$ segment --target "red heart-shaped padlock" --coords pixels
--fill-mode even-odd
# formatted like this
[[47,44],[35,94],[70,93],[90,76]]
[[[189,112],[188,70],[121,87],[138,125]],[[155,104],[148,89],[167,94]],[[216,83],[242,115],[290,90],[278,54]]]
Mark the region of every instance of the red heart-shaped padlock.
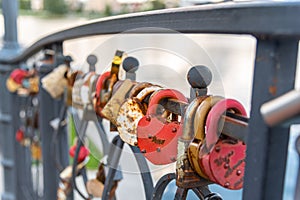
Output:
[[215,145],[214,149],[210,154],[209,164],[211,173],[217,183],[229,189],[241,189],[243,186],[243,181],[245,165],[246,147],[244,143],[240,141],[236,143],[231,143],[231,141],[221,140]]
[[138,145],[141,151],[145,156],[148,160],[154,164],[159,165],[168,164],[176,161],[177,151],[177,145],[178,139],[181,135],[180,128],[180,122],[174,121],[169,122],[164,118],[156,113],[157,106],[162,99],[168,98],[177,99],[181,101],[187,102],[186,98],[183,94],[176,90],[168,89],[164,89],[156,92],[151,96],[147,113],[144,117],[140,119],[137,129],[137,135]]
[[231,110],[238,114],[245,116],[247,115],[245,110],[243,106],[237,101],[232,99],[223,99],[216,103],[213,107],[208,114],[206,122],[206,137],[204,142],[199,153],[199,164],[202,168],[204,172],[208,177],[208,179],[219,184],[226,188],[234,190],[241,189],[243,186],[243,179],[245,164],[245,156],[246,146],[243,142],[235,140],[231,138],[223,139],[219,139],[218,126],[219,128],[221,116],[227,111]]

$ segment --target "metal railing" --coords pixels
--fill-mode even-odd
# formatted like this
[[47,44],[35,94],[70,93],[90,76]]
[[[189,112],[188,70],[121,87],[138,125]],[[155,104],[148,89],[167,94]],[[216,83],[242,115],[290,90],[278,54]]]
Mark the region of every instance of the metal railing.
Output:
[[[156,27],[174,30],[182,33],[245,34],[254,36],[257,40],[255,63],[252,92],[251,111],[248,130],[247,139],[247,152],[245,177],[243,195],[244,200],[282,199],[289,137],[289,127],[279,125],[271,128],[263,121],[260,110],[262,104],[289,91],[294,88],[298,49],[298,43],[300,36],[300,2],[259,2],[235,3],[208,5],[132,14],[106,18],[52,34],[38,41],[31,46],[10,57],[0,57],[0,71],[5,74],[41,50],[51,47],[61,49],[63,42],[68,40],[97,35],[114,34],[132,30],[126,34],[147,32],[147,29],[138,29],[148,27]],[[1,101],[2,117],[2,131],[6,126],[7,134],[14,134],[15,128],[9,119],[18,111],[11,105],[18,97],[12,96],[12,101],[6,102]],[[47,127],[43,129],[45,138],[52,131],[48,124],[49,118],[55,116],[56,112],[49,115],[47,107],[60,103],[54,102],[49,96],[45,95],[41,97],[41,120]],[[57,186],[57,172],[53,172],[53,176],[49,173],[45,182],[45,199],[53,199],[53,184]],[[17,167],[13,160],[1,163],[6,168]],[[18,194],[19,190],[5,187],[5,192],[12,194]],[[3,196],[2,199],[20,199],[16,196]],[[21,176],[14,171],[10,171],[12,177]],[[3,154],[13,159],[14,152],[10,155]],[[1,83],[4,83],[5,76],[1,76]],[[5,105],[12,110],[3,110]],[[44,159],[45,167],[50,164]],[[14,145],[11,140],[8,145]],[[159,30],[152,33],[161,33]],[[45,147],[42,153],[47,152]]]

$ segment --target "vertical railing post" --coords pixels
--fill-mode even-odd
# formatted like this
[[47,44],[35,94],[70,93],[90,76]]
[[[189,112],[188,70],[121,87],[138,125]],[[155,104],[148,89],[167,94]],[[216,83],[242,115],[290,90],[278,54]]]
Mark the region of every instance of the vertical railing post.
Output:
[[[68,164],[68,146],[66,134],[63,130],[58,134],[57,139],[59,139],[58,146],[54,147],[52,146],[54,145],[52,139],[54,135],[54,129],[50,126],[50,121],[58,117],[61,109],[64,103],[63,100],[57,100],[53,99],[45,89],[40,85],[39,96],[40,110],[39,114],[40,130],[42,142],[43,171],[44,187],[44,200],[53,199],[57,199],[57,191],[59,180],[59,170],[55,164],[54,156],[59,156],[58,160],[60,160],[62,167],[66,167]],[[62,51],[62,44],[52,44],[51,49],[55,51],[54,58],[54,63],[49,65],[49,64],[38,66],[39,75],[41,79],[54,69],[56,67],[63,62],[62,59],[63,58]],[[52,153],[53,148],[56,148],[58,151],[58,155]]]
[[260,112],[260,108],[262,104],[293,89],[294,87],[298,48],[298,40],[294,39],[282,39],[271,38],[267,39],[258,39],[255,64],[252,97],[251,113],[249,123],[249,132],[247,140],[247,153],[243,200],[248,200],[252,199],[259,200],[282,200],[287,155],[289,138],[289,128],[277,126],[272,128],[268,127],[264,122]]
[[[0,85],[1,83],[0,92],[1,97],[0,104],[0,137],[2,152],[2,157],[1,164],[3,168],[3,180],[1,180],[4,184],[4,190],[1,196],[1,200],[13,200],[17,199],[18,194],[17,183],[16,179],[17,177],[17,173],[15,161],[16,161],[15,144],[16,146],[15,138],[14,129],[12,121],[12,113],[16,113],[12,103],[16,97],[8,92],[5,86],[7,77],[12,70],[18,66],[4,65],[0,65]],[[17,36],[17,26],[18,4],[18,0],[2,0],[2,11],[4,18],[5,33],[3,39],[3,47],[0,51],[0,59],[3,58],[12,57],[16,55],[19,49],[18,41]]]

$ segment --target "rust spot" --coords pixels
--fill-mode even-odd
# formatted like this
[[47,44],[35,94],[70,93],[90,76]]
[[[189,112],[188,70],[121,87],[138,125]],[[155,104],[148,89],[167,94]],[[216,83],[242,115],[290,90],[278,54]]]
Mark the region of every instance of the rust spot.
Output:
[[[152,143],[153,141],[156,145],[157,144],[163,145],[165,141],[165,140],[157,138],[155,135],[152,139]],[[160,152],[160,147],[159,150],[158,152]]]
[[273,95],[273,96],[276,95],[277,91],[277,87],[275,86],[270,86],[269,89],[269,93]]

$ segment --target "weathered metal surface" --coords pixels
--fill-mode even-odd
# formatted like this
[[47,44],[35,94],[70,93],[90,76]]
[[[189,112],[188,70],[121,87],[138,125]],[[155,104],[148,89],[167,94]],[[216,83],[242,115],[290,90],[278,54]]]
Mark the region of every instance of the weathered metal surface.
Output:
[[138,123],[137,130],[137,137],[138,145],[144,155],[148,160],[154,164],[159,165],[168,164],[176,161],[177,151],[177,141],[182,133],[181,122],[176,120],[174,121],[170,121],[157,113],[157,109],[160,101],[163,99],[176,99],[187,103],[188,101],[184,95],[178,91],[173,89],[161,89],[153,94],[151,96],[146,116],[140,119]]
[[207,116],[205,126],[206,124],[206,135],[204,143],[201,148],[200,153],[205,153],[201,150],[208,150],[208,153],[209,152],[219,139],[221,132],[219,132],[219,127],[223,125],[223,121],[220,121],[221,117],[226,111],[230,111],[242,116],[247,117],[247,113],[245,109],[242,104],[235,100],[231,99],[224,99],[219,101],[214,105],[210,111]]
[[[182,187],[189,187],[191,188],[197,186],[201,179],[198,175],[194,170],[192,166],[193,162],[189,161],[188,153],[188,149],[190,144],[194,137],[194,128],[193,124],[194,122],[194,118],[197,109],[200,104],[207,96],[203,96],[205,97],[200,97],[193,100],[189,105],[186,110],[183,120],[183,124],[182,128],[183,133],[181,137],[178,141],[177,159],[176,168],[176,182],[177,186]],[[206,177],[203,172],[201,176]],[[199,172],[201,175],[201,171],[199,167]]]
[[300,91],[298,90],[292,90],[285,94],[270,101],[265,103],[262,105],[260,110],[264,120],[269,126],[274,126],[294,117],[298,114],[300,113]]
[[140,91],[136,97],[132,97],[127,99],[121,106],[118,114],[117,121],[117,125],[118,131],[122,140],[127,143],[133,146],[137,146],[138,141],[137,140],[137,128],[139,120],[146,114],[147,110],[147,105],[145,105],[142,101],[147,97],[157,90],[161,89],[160,87],[156,86],[149,86],[151,87],[146,87]]
[[209,165],[209,169],[214,180],[220,185],[224,187],[229,189],[236,190],[241,189],[243,186],[244,178],[245,164],[246,150],[246,146],[243,142],[239,141],[233,144],[232,141],[228,141],[224,140],[217,143],[212,151],[209,155],[209,163],[206,163]]
[[101,112],[102,115],[115,125],[117,124],[117,119],[120,108],[123,102],[125,101],[127,94],[131,89],[134,85],[134,83],[133,82],[129,80],[125,80],[116,92],[107,103]]
[[[122,16],[105,18],[86,24],[55,33],[38,41],[14,58],[5,58],[1,59],[0,63],[18,63],[27,59],[46,46],[50,44],[72,39],[96,35],[120,33],[129,30],[135,29],[135,32],[167,32],[164,30],[152,30],[146,29],[140,30],[137,28],[152,27],[156,27],[165,28],[185,33],[218,33],[241,34],[249,34],[262,38],[268,36],[274,37],[293,36],[300,36],[300,23],[298,19],[298,15],[300,11],[300,6],[298,2],[289,1],[285,2],[250,2],[227,4],[221,4],[172,9],[163,10],[126,15]],[[259,23],[256,22],[259,18]]]
[[[247,187],[244,187],[243,196],[244,200],[257,199],[265,200],[269,199],[278,200],[282,199],[283,190],[289,137],[289,128],[279,126],[272,128],[268,127],[263,120],[260,112],[260,108],[262,104],[293,89],[295,84],[295,75],[297,63],[298,47],[298,39],[286,38],[280,38],[276,39],[259,39],[257,43],[252,94],[251,107],[247,140],[247,146],[245,178],[244,183]],[[276,89],[276,94],[270,92],[270,86]],[[289,26],[289,24],[284,25]]]
[[194,117],[190,117],[188,116],[187,126],[192,127],[187,131],[190,131],[185,133],[189,136],[184,137],[187,138],[191,138],[192,141],[187,151],[189,160],[193,169],[202,177],[204,178],[208,178],[206,173],[204,173],[199,164],[199,153],[201,146],[204,142],[205,136],[205,124],[206,118],[212,106],[216,104],[218,101],[222,99],[222,97],[206,96],[205,97],[201,97],[203,98],[198,97],[198,105],[194,113]]

